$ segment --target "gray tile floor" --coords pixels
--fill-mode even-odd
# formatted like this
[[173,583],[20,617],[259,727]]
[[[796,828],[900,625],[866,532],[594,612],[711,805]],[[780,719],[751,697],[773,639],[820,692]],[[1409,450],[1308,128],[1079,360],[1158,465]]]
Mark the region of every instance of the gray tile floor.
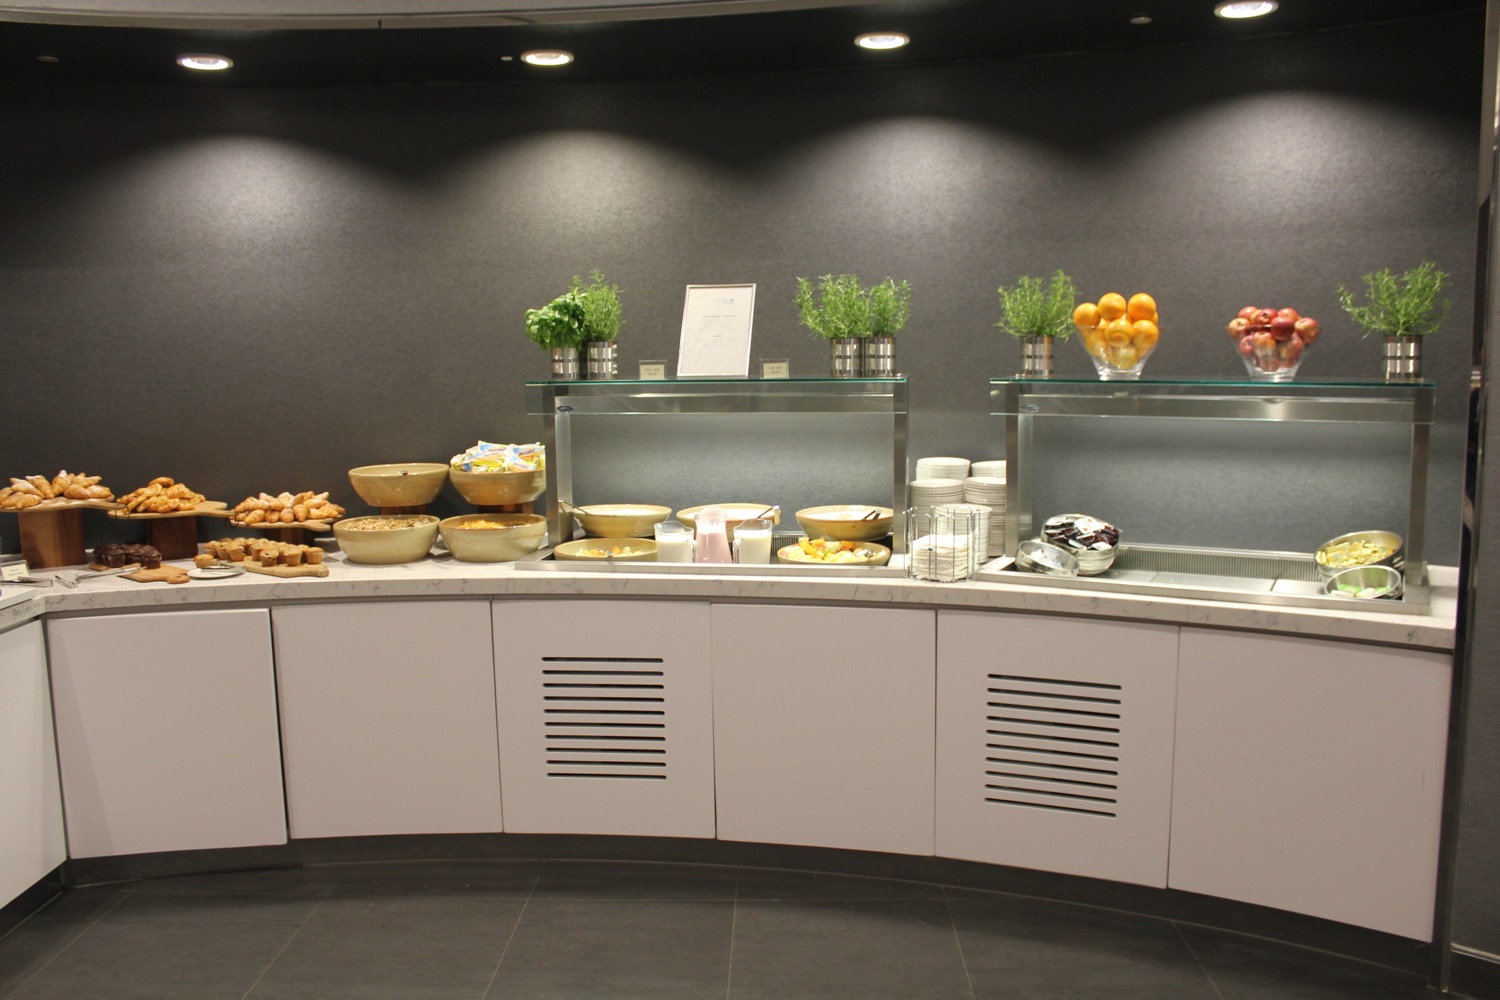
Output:
[[908,882],[730,867],[624,862],[540,861],[435,861],[350,864],[154,880],[72,890],[0,941],[0,998],[19,1000],[313,1000],[542,1000],[710,1000],[1261,1000],[1406,1000],[1431,996],[1417,976],[1267,941],[1106,910]]

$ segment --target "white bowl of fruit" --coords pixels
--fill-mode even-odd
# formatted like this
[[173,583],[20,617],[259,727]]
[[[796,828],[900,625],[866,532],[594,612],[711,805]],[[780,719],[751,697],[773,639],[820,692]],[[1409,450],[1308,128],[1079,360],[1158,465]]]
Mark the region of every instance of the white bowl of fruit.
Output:
[[1286,382],[1294,378],[1307,349],[1320,333],[1318,321],[1291,308],[1275,309],[1247,306],[1229,323],[1227,328],[1250,377],[1257,381]]

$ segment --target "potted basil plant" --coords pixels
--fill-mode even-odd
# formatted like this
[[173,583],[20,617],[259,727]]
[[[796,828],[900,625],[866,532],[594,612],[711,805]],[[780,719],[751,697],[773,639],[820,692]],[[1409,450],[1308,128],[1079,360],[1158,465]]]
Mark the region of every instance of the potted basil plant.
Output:
[[1000,314],[996,327],[1021,341],[1023,364],[1019,378],[1049,378],[1052,374],[1052,345],[1054,340],[1067,338],[1072,332],[1076,293],[1075,284],[1060,268],[1044,286],[1043,279],[1031,276],[1021,276],[1015,285],[998,287]]
[[831,375],[836,378],[858,377],[860,373],[860,337],[868,335],[870,306],[857,277],[851,274],[829,275],[819,277],[816,289],[810,279],[798,277],[795,301],[801,323],[830,344]]
[[1384,379],[1388,382],[1416,381],[1421,379],[1421,349],[1423,338],[1441,328],[1451,303],[1441,294],[1448,277],[1434,262],[1424,261],[1418,266],[1398,276],[1388,268],[1362,276],[1368,300],[1363,303],[1356,303],[1354,293],[1341,284],[1338,290],[1340,305],[1364,332],[1364,336],[1379,332],[1384,340]]
[[578,349],[584,338],[584,302],[578,291],[570,290],[543,307],[525,311],[526,336],[534,343],[550,352],[552,365],[551,376],[554,381],[575,381],[579,377]]

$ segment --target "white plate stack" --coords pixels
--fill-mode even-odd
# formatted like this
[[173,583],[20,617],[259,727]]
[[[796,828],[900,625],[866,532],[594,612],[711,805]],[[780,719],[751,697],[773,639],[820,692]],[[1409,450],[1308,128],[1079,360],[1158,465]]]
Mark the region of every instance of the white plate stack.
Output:
[[971,474],[969,460],[965,458],[951,457],[925,457],[917,460],[914,478],[918,480],[935,479],[955,479],[961,481]]
[[965,479],[964,503],[985,505],[989,510],[987,555],[992,557],[1004,554],[1006,506],[1006,465],[1004,460],[973,463],[973,475]]
[[960,503],[964,502],[965,487],[963,478],[919,478],[910,482],[908,488],[908,502],[911,507],[924,510],[939,504]]

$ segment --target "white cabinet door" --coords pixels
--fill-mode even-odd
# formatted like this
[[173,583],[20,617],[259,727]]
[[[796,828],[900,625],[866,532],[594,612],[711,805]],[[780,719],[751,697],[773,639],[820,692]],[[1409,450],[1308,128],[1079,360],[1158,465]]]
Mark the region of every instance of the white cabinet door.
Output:
[[496,681],[503,802],[508,832],[714,837],[713,746],[708,604],[704,603],[581,600],[537,601],[494,602]]
[[938,626],[937,854],[944,856],[1155,886],[1166,885],[1171,799],[1173,711],[1178,629],[1167,626],[981,612],[941,611]]
[[293,838],[398,834],[498,832],[502,829],[489,602],[472,600],[278,607],[273,613],[289,829]]
[[269,619],[266,610],[222,610],[194,612],[158,612],[48,621],[47,628],[70,856],[80,857],[285,843],[286,836]]
[[1435,896],[1451,663],[1447,655],[1290,637],[1183,629],[1181,648],[1170,884],[1174,888],[1261,904],[1424,940],[1430,939]]
[[0,907],[14,899],[62,863],[67,857],[42,624],[32,621],[0,635]]
[[714,730],[719,838],[925,855],[933,854],[935,612],[919,610],[715,605],[712,610]]

